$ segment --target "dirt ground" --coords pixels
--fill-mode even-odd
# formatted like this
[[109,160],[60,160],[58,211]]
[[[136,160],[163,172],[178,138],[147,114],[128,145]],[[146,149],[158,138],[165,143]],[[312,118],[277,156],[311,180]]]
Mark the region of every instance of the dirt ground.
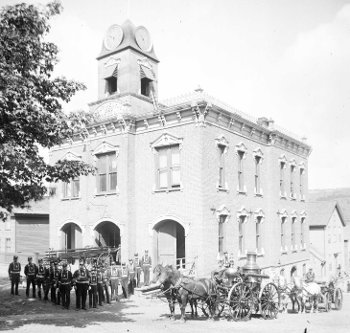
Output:
[[78,332],[82,330],[86,332],[137,332],[192,332],[242,332],[279,332],[296,332],[303,333],[306,327],[308,332],[349,332],[350,326],[350,294],[344,294],[344,305],[341,311],[332,311],[328,313],[318,313],[296,314],[290,313],[282,314],[275,320],[264,320],[257,316],[246,322],[231,322],[226,317],[212,322],[200,313],[200,317],[191,320],[189,312],[187,323],[182,323],[179,319],[179,309],[176,305],[177,320],[171,321],[168,317],[169,311],[168,304],[160,299],[136,295],[130,298],[94,309],[75,311],[75,296],[73,291],[71,295],[71,309],[67,310],[50,302],[44,302],[38,299],[25,298],[25,289],[20,289],[20,296],[11,296],[7,279],[0,279],[0,330],[15,332],[60,332]]

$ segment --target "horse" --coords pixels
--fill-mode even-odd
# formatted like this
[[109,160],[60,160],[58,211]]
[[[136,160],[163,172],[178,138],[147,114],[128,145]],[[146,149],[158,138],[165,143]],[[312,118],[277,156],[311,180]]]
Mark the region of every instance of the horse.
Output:
[[318,309],[318,301],[321,294],[321,289],[319,285],[315,282],[307,283],[303,282],[300,277],[294,279],[294,286],[291,292],[291,299],[293,303],[293,312],[294,310],[294,303],[296,302],[298,305],[298,312],[303,313],[306,309],[306,303],[309,303],[311,307],[311,311],[316,312]]
[[[210,319],[213,319],[214,310],[213,312],[214,305],[213,300],[213,295],[216,295],[215,290],[214,292],[215,287],[211,279],[204,278],[194,279],[182,276],[182,274],[171,266],[166,266],[161,272],[158,279],[159,283],[163,285],[166,290],[171,290],[173,296],[178,302],[180,306],[181,312],[181,320],[184,321],[186,320],[185,310],[188,302],[196,302],[199,300],[205,302],[208,306]],[[173,310],[171,307],[171,312]],[[172,315],[174,315],[173,311]]]
[[279,291],[281,296],[280,309],[278,310],[282,313],[286,312],[288,308],[289,300],[289,298],[292,302],[293,310],[294,311],[295,304],[296,300],[293,298],[293,294],[294,295],[292,291],[293,289],[293,285],[289,283],[290,284],[286,284],[284,287],[280,286],[278,288]]
[[[165,280],[161,285],[161,287],[163,294],[167,299],[169,305],[170,313],[170,319],[175,319],[175,303],[177,299],[176,296],[175,290],[174,290],[172,285],[171,285],[170,281]],[[153,278],[151,282],[152,283],[157,283],[162,273],[168,268],[173,267],[171,266],[164,266],[161,264],[157,264],[159,265],[156,265],[153,271]],[[193,299],[189,300],[189,301],[191,308],[191,317],[198,317],[197,304],[197,300]],[[183,278],[183,275],[178,271],[176,271],[180,274],[181,278]]]

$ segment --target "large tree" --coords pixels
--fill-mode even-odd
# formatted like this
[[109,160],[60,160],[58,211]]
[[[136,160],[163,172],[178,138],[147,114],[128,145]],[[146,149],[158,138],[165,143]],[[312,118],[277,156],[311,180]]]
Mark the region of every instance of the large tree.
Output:
[[46,193],[46,182],[69,181],[74,177],[92,172],[94,168],[82,162],[60,160],[54,165],[47,164],[39,153],[39,146],[49,148],[62,143],[84,127],[90,119],[82,112],[66,114],[61,105],[69,101],[76,92],[85,88],[84,84],[61,77],[52,79],[52,72],[57,61],[58,47],[54,44],[46,41],[45,38],[50,29],[49,20],[53,15],[59,14],[62,8],[59,2],[52,2],[43,7],[25,4],[2,7],[0,14],[0,218],[4,218],[14,207],[25,207],[30,200],[38,200]]

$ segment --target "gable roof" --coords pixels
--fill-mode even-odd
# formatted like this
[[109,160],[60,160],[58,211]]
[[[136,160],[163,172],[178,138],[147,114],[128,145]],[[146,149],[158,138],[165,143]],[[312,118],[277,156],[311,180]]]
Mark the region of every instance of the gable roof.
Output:
[[343,214],[337,201],[319,201],[315,202],[308,202],[308,218],[310,226],[318,226],[325,227],[327,226],[332,215],[335,209],[337,210],[341,221],[344,227],[346,226],[344,219]]
[[350,225],[350,188],[337,188],[335,189],[327,189],[309,190],[308,196],[310,201],[323,201],[321,202],[328,201],[336,201],[338,204],[343,214],[343,219],[346,224]]

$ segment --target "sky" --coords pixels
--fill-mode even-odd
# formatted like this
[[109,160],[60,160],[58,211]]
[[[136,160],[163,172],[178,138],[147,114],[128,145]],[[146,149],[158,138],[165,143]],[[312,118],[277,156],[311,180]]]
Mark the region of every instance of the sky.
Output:
[[[238,109],[255,117],[266,117],[274,119],[276,124],[300,136],[305,136],[313,149],[309,159],[309,189],[350,187],[350,0],[99,0],[60,0],[64,8],[62,14],[52,19],[49,39],[57,44],[60,50],[60,61],[55,70],[55,75],[62,75],[85,83],[88,87],[86,91],[78,93],[64,109],[68,110],[88,109],[87,104],[97,99],[97,63],[96,58],[101,50],[103,38],[109,26],[113,24],[121,24],[128,18],[137,26],[144,25],[150,32],[155,51],[160,61],[158,83],[160,100],[190,92],[200,86],[209,94]],[[13,4],[19,1],[0,0],[0,5]]]

